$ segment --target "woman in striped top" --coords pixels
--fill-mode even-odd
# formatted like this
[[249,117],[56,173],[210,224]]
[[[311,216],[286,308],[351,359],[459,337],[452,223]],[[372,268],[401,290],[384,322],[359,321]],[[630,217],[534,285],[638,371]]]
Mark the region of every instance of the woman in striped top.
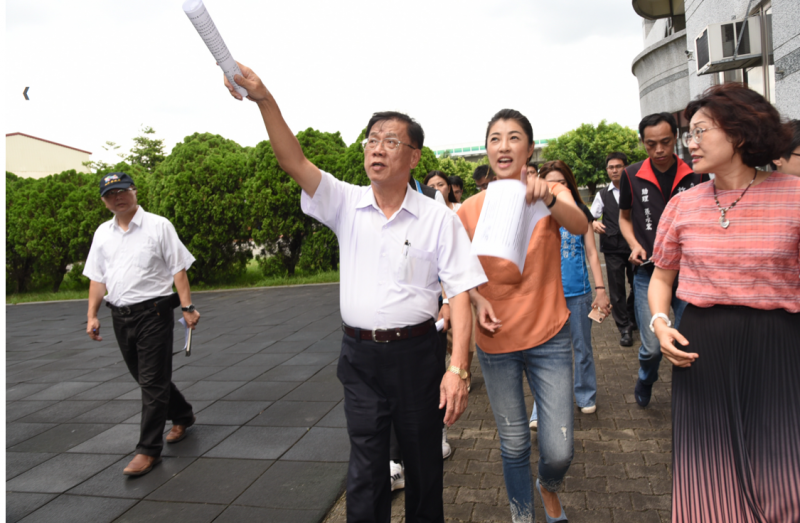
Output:
[[[787,147],[792,135],[773,106],[757,93],[736,83],[716,86],[688,105],[685,112],[691,130],[682,137],[692,156],[695,173],[714,173],[716,178],[672,198],[660,220],[653,259],[656,267],[649,291],[649,304],[654,317],[651,326],[660,341],[662,353],[674,364],[672,401],[673,431],[673,488],[672,517],[674,522],[771,522],[800,521],[800,397],[797,375],[800,364],[800,178],[758,170]],[[680,270],[677,296],[689,303],[681,321],[680,332],[672,328],[667,317],[673,282]]]

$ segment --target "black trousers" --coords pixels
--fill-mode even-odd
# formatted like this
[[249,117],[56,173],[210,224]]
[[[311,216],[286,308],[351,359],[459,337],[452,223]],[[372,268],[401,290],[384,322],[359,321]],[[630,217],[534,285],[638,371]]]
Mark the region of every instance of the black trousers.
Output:
[[407,523],[428,522],[443,523],[443,464],[441,446],[441,433],[444,411],[439,409],[439,387],[443,375],[444,359],[434,327],[429,334],[415,338],[383,344],[343,336],[337,375],[344,387],[345,399],[344,405],[351,450],[347,481],[347,523],[389,523],[391,513],[391,496],[389,470],[390,426],[394,425],[404,462],[406,481],[405,493],[406,519]]
[[189,424],[193,418],[192,406],[188,403],[172,382],[172,353],[174,320],[173,311],[158,313],[154,308],[125,315],[112,310],[112,317],[115,334],[125,362],[132,376],[139,384],[142,394],[142,411],[139,442],[136,448],[136,453],[151,456],[160,456],[163,446],[163,433],[168,419],[177,424]]
[[[609,296],[612,307],[612,315],[620,332],[631,332],[635,323],[633,281],[633,268],[628,254],[604,253],[607,275]],[[631,288],[630,295],[626,296],[626,278]]]

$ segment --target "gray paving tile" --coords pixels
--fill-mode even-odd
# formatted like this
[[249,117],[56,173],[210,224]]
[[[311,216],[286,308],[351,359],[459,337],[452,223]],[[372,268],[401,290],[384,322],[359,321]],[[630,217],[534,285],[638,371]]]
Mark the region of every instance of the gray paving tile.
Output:
[[272,465],[273,461],[226,459],[214,459],[200,458],[148,496],[147,500],[229,504],[235,499]]
[[40,400],[38,401],[17,401],[6,404],[6,423],[12,422],[45,408],[56,403],[56,400]]
[[255,366],[242,366],[230,367],[205,378],[208,381],[250,381],[258,377],[263,374],[273,366]]
[[239,505],[285,509],[315,509],[328,510],[344,489],[347,467],[346,463],[319,463],[278,461],[235,501],[233,505]]
[[232,505],[227,508],[213,523],[229,523],[254,522],[256,521],[274,523],[319,523],[325,515],[327,511],[323,509],[306,510],[275,509],[255,507],[249,507]]
[[255,381],[290,381],[301,382],[308,379],[320,370],[319,365],[283,365],[283,364],[273,368],[267,372],[259,376]]
[[14,422],[6,425],[6,446],[7,448],[15,445],[53,428],[57,424],[49,423],[30,423]]
[[231,381],[227,382],[213,381],[201,381],[185,389],[178,387],[189,402],[196,400],[216,400],[226,396],[233,391],[240,388],[246,383],[242,381]]
[[248,340],[244,343],[237,343],[223,350],[224,353],[233,353],[252,354],[260,352],[277,342],[278,340],[267,337],[258,332],[254,337]]
[[98,434],[107,430],[113,426],[109,424],[61,424],[51,429],[10,448],[9,451],[20,452],[53,452],[57,453],[64,452],[92,438]]
[[67,381],[54,384],[47,388],[28,397],[31,400],[62,400],[67,399],[80,393],[97,386],[97,383],[87,382],[71,382]]
[[113,521],[133,505],[136,500],[130,500],[84,496],[62,495],[37,510],[20,521],[24,523],[43,522],[66,523],[84,523],[88,521],[95,523],[104,523]]
[[[77,378],[92,371],[86,369],[53,371],[40,371],[40,368],[31,372],[36,375],[29,380],[32,383],[39,383],[62,384],[72,382],[76,382],[75,378]],[[34,399],[52,399],[50,398],[31,398]],[[54,398],[58,400],[62,398]]]
[[233,366],[234,367],[248,367],[253,366],[264,367],[268,370],[273,367],[279,365],[292,358],[294,354],[284,353],[268,353],[263,352],[252,355]]
[[249,421],[248,425],[257,426],[290,427],[311,427],[331,410],[335,406],[336,402],[302,402],[278,401],[272,405],[261,414]]
[[306,433],[306,429],[297,427],[256,427],[246,426],[239,429],[204,455],[206,457],[251,459],[272,460],[277,459]]
[[253,381],[244,385],[239,389],[224,397],[225,400],[229,400],[236,401],[240,400],[253,401],[277,401],[301,384],[298,382],[267,382]]
[[279,341],[263,349],[259,354],[277,354],[281,353],[290,354],[296,354],[301,352],[308,348],[312,344],[310,341],[298,342],[293,342]]
[[121,423],[131,417],[140,412],[142,407],[141,401],[131,400],[113,400],[104,403],[100,406],[84,413],[71,420],[75,423]]
[[74,396],[70,399],[77,400],[110,400],[115,399],[133,390],[138,390],[139,386],[136,382],[126,380],[125,382],[109,382],[103,383],[91,389]]
[[164,448],[162,452],[162,456],[179,456],[184,457],[201,456],[217,445],[224,439],[235,431],[239,427],[235,426],[218,426],[197,424],[190,428],[188,436],[180,442],[175,444],[165,444]]
[[266,401],[251,402],[249,401],[218,401],[203,410],[201,419],[203,424],[216,425],[242,425],[257,416],[271,405],[272,402]]
[[140,502],[114,522],[117,523],[140,523],[145,521],[177,523],[210,523],[225,509],[225,505],[200,504],[192,503],[177,503],[150,501],[145,501]]
[[[217,353],[206,356],[200,359],[189,361],[187,365],[194,366],[219,367],[231,366],[249,357],[249,354],[229,353]],[[193,353],[191,359],[194,357],[194,346],[193,349]]]
[[33,413],[20,420],[21,422],[40,423],[64,423],[72,421],[74,418],[88,411],[103,405],[106,401],[81,401],[65,400]]
[[318,427],[346,428],[347,426],[344,410],[344,401],[341,401],[323,418],[315,425]]
[[7,482],[6,491],[28,492],[60,493],[70,489],[101,471],[121,458],[122,456],[106,455],[68,454],[64,453],[57,456],[29,470]]
[[80,376],[74,379],[75,381],[94,382],[105,382],[112,379],[124,376],[128,376],[131,383],[135,383],[133,379],[129,374],[129,370],[124,364],[100,369]]
[[28,397],[50,387],[52,385],[39,383],[40,384],[24,383],[20,383],[6,388],[6,401],[14,401],[26,399],[31,399]]
[[69,491],[69,494],[142,499],[190,465],[197,458],[191,457],[163,457],[162,462],[149,473],[140,477],[123,476],[122,472],[134,455],[130,454],[94,476]]
[[57,494],[18,493],[17,493],[15,492],[6,492],[6,523],[14,523],[20,520],[27,515],[55,498]]
[[11,452],[6,452],[6,477],[7,481],[12,478],[57,455],[54,453],[33,453]]
[[322,339],[309,346],[305,351],[306,353],[319,352],[329,352],[338,354],[341,350],[341,339],[335,339],[334,340],[328,339]]
[[343,399],[344,395],[342,384],[338,380],[335,382],[318,382],[308,381],[302,384],[286,395],[284,399],[292,401],[313,401],[323,399],[331,401],[337,401]]
[[211,366],[194,366],[188,364],[173,372],[172,381],[200,381],[210,376],[227,368],[224,366],[215,367]]
[[100,454],[126,454],[135,450],[140,437],[140,431],[135,427],[122,424],[114,426],[99,434],[68,450],[68,452]]
[[337,375],[338,361],[327,366],[322,369],[307,381],[314,382],[318,382],[341,383],[339,380]]
[[281,457],[281,460],[327,462],[348,462],[350,455],[350,445],[347,430],[343,428],[331,428],[313,427],[306,435]]

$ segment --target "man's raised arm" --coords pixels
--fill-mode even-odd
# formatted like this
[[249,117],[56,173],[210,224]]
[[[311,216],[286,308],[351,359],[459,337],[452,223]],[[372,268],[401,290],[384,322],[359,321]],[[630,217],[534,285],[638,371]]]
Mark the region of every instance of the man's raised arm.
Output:
[[[238,63],[243,76],[236,75],[234,79],[237,84],[247,90],[249,99],[257,103],[263,118],[272,148],[281,168],[291,176],[309,196],[313,197],[321,179],[321,171],[306,158],[298,141],[286,123],[274,99],[258,76],[247,66]],[[242,96],[232,88],[229,82],[225,79],[225,84],[232,96],[238,100],[242,100]]]

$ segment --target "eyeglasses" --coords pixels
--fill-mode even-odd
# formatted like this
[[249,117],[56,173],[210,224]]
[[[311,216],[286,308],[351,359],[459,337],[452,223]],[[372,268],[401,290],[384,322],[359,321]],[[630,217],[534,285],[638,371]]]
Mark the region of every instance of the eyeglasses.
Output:
[[684,132],[682,136],[682,142],[685,147],[689,148],[689,142],[690,138],[697,144],[701,144],[703,133],[707,131],[718,129],[719,128],[712,128],[704,129],[700,128],[696,128],[690,132]]
[[104,195],[104,197],[111,197],[128,192],[132,191],[136,191],[136,187],[132,187],[134,186],[124,189],[114,189],[107,191]]
[[415,150],[418,148],[402,142],[396,139],[392,138],[378,139],[373,137],[362,140],[361,145],[363,150],[373,149],[377,147],[382,142],[387,150],[395,150],[401,145],[405,145]]

